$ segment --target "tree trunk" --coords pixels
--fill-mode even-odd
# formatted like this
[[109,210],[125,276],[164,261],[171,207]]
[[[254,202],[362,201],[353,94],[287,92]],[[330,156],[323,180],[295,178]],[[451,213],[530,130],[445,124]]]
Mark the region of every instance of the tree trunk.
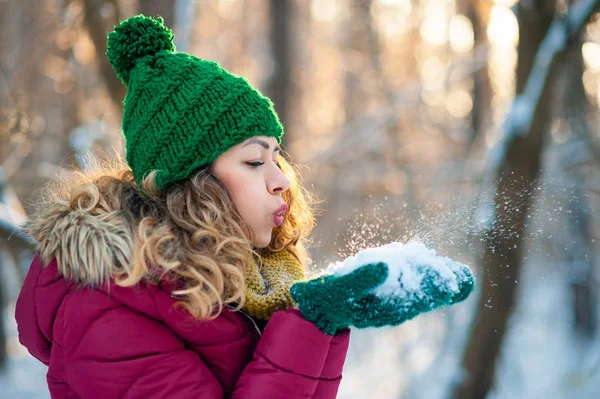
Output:
[[[487,66],[474,73],[473,77],[474,81],[472,93],[473,102],[473,106],[471,114],[471,133],[468,143],[468,148],[470,149],[478,137],[483,133],[484,125],[484,121],[490,109],[490,103],[492,91],[489,76],[488,68]],[[466,15],[473,25],[474,39],[474,50],[487,42],[486,31],[489,9],[489,5],[486,7],[480,4],[475,4],[470,0],[465,6]],[[473,63],[476,64],[479,62],[477,53],[473,50]]]
[[[28,143],[27,148],[20,148],[10,155],[21,157],[20,165],[12,175],[6,177],[6,184],[10,184],[20,199],[29,199],[35,190],[48,180],[55,172],[47,167],[40,167],[43,163],[68,167],[73,160],[68,144],[68,133],[79,124],[78,116],[77,81],[68,61],[72,50],[58,48],[55,39],[60,27],[58,13],[63,12],[51,7],[39,7],[37,2],[28,0],[19,2],[8,2],[15,9],[1,17],[6,27],[14,24],[15,15],[22,15],[21,22],[6,39],[22,50],[15,52],[14,57],[2,58],[3,67],[10,61],[16,68],[6,67],[7,71],[12,74],[5,96],[15,99],[15,108],[30,122],[36,120],[40,122],[35,128],[33,123],[29,124],[29,129],[12,134],[24,134]],[[47,64],[50,59],[55,67],[47,70],[39,66]],[[33,208],[28,201],[24,201],[25,210],[28,214]]]
[[592,339],[595,335],[597,324],[597,317],[594,272],[594,252],[591,246],[592,238],[590,220],[591,216],[587,198],[582,188],[585,183],[582,177],[578,175],[575,179],[575,186],[573,192],[574,201],[569,201],[569,212],[570,240],[569,248],[566,252],[569,271],[570,284],[573,297],[573,320],[575,329],[583,338]]
[[[3,322],[4,318],[5,306],[4,300],[3,285],[1,280],[0,283],[0,371],[3,370],[6,364],[7,352],[6,346],[7,342],[6,334],[4,328]],[[0,255],[0,267],[4,267],[2,260],[2,255]],[[0,276],[1,279],[1,273]]]
[[101,0],[84,0],[84,24],[94,45],[99,72],[105,84],[113,102],[120,113],[122,103],[126,93],[126,89],[124,85],[118,78],[112,68],[105,54],[106,50],[106,37],[109,29],[118,24],[121,17],[117,2],[113,2],[114,7],[114,11],[110,21],[105,21],[102,17],[101,9],[106,2]]
[[[489,235],[490,241],[485,250],[480,297],[472,331],[463,356],[462,363],[465,375],[463,380],[454,393],[454,398],[485,398],[492,386],[496,368],[496,363],[507,327],[507,323],[515,304],[516,286],[522,263],[522,251],[526,217],[532,201],[531,195],[524,195],[536,184],[539,172],[544,134],[551,120],[551,84],[546,83],[542,96],[535,110],[529,131],[516,134],[507,144],[506,153],[497,175],[497,187],[495,203],[495,221]],[[553,9],[551,2],[539,1],[531,8],[518,5],[520,43],[518,49],[517,82],[516,93],[522,93],[532,68],[535,55],[552,21]],[[523,204],[517,209],[506,209],[506,204]]]
[[[289,105],[293,90],[291,78],[292,74],[292,68],[293,46],[291,42],[292,38],[292,28],[294,12],[294,5],[292,1],[288,0],[269,0],[270,23],[271,27],[270,34],[270,38],[274,68],[268,84],[267,91],[269,97],[274,102],[274,106],[283,125],[287,127],[289,119]],[[283,136],[282,148],[284,148],[291,137],[287,134]]]
[[[24,123],[11,126],[10,134],[14,136],[23,135],[22,144],[10,146],[9,159],[1,159],[5,179],[2,183],[13,189],[17,197],[24,199],[25,213],[33,211],[33,201],[28,201],[35,191],[56,174],[51,165],[60,165],[66,168],[72,167],[75,159],[69,147],[69,133],[80,124],[78,109],[81,94],[76,72],[77,67],[73,62],[73,46],[58,46],[57,36],[64,27],[60,22],[66,18],[59,13],[69,13],[69,7],[63,9],[47,2],[23,1],[9,3],[6,13],[0,13],[7,42],[12,55],[0,58],[1,66],[10,76],[2,93],[2,104],[6,104],[3,111],[17,114]],[[12,256],[18,265],[17,251],[20,237],[10,231],[11,239],[7,244],[6,256]],[[0,226],[0,239],[7,234],[6,226]]]
[[[583,188],[585,184],[585,178],[581,169],[582,164],[574,165],[568,165],[569,160],[573,159],[569,153],[565,153],[563,157],[565,170],[571,169],[574,182],[572,199],[569,203],[569,224],[570,232],[565,242],[570,282],[573,298],[573,314],[574,328],[580,335],[589,339],[595,336],[597,321],[596,303],[594,285],[594,251],[591,245],[592,240],[591,215],[588,199]],[[574,139],[580,139],[584,141],[591,136],[586,117],[586,111],[590,105],[587,99],[582,79],[584,64],[582,53],[583,40],[579,36],[561,59],[563,66],[564,101],[561,102],[563,114],[569,125]],[[593,158],[594,154],[591,150],[588,158]],[[577,162],[583,161],[577,156]]]

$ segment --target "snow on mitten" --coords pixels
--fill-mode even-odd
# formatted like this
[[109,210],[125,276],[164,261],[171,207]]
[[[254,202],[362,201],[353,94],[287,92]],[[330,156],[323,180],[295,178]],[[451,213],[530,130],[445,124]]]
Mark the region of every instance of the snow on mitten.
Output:
[[292,285],[290,292],[304,318],[312,322],[322,331],[327,334],[334,335],[337,331],[353,325],[353,321],[356,317],[356,312],[368,312],[368,309],[357,309],[351,302],[356,299],[362,298],[386,280],[388,276],[388,267],[383,263],[374,263],[364,265],[343,276],[327,275],[305,282],[298,282]]
[[[334,274],[340,276],[350,273],[361,264],[376,259],[386,262],[389,272],[388,277],[385,282],[369,293],[353,301],[356,310],[353,325],[358,328],[389,326],[398,325],[419,315],[437,308],[458,303],[466,299],[474,289],[474,277],[469,267],[446,257],[437,256],[434,250],[429,249],[420,243],[393,243],[382,247],[363,250],[355,256],[330,266]],[[363,314],[363,309],[369,309],[371,313]]]

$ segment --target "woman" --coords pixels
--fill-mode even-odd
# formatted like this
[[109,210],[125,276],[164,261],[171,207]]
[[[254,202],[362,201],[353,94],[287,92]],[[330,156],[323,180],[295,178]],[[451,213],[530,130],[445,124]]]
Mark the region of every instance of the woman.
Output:
[[16,314],[21,344],[48,367],[47,380],[52,397],[85,398],[335,398],[349,342],[349,326],[365,327],[400,324],[399,305],[380,307],[368,292],[384,282],[388,273],[385,263],[369,264],[343,277],[329,277],[302,282],[307,254],[303,242],[313,226],[310,199],[302,187],[294,169],[280,154],[279,144],[284,131],[270,103],[243,78],[231,74],[215,63],[174,51],[172,33],[159,20],[137,16],[122,22],[108,37],[107,57],[129,91],[124,103],[123,131],[126,141],[127,161],[101,165],[95,173],[72,173],[47,188],[42,205],[25,228],[40,243],[17,303]]

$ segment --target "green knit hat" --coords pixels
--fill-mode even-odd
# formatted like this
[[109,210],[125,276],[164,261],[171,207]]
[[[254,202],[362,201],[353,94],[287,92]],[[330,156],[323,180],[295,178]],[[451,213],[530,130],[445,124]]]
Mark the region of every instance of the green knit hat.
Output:
[[124,103],[122,128],[126,141],[127,162],[132,169],[138,185],[149,171],[158,170],[156,182],[161,190],[192,175],[198,168],[208,165],[224,152],[251,137],[260,135],[274,137],[281,143],[283,128],[270,100],[251,86],[247,79],[230,73],[215,62],[201,59],[183,52],[175,52],[174,35],[163,23],[163,18],[153,19],[142,15],[138,15],[123,21],[108,35],[106,55],[117,75],[127,87],[128,91]]

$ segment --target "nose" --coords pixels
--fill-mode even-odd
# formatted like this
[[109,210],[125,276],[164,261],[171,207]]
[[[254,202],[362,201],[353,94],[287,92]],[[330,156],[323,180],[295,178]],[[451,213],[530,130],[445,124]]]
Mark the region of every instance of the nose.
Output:
[[273,171],[270,177],[267,182],[267,187],[268,191],[272,194],[280,194],[286,191],[290,188],[290,182],[288,178],[281,170],[277,165],[273,164]]

